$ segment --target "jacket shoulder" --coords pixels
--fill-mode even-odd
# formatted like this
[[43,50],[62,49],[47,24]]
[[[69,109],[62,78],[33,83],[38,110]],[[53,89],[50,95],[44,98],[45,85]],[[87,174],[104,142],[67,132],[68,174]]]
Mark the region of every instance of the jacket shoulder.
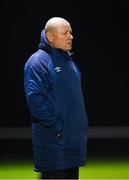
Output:
[[50,55],[46,52],[42,50],[39,50],[37,51],[30,56],[25,65],[25,67],[30,67],[34,69],[40,70],[44,67],[45,68],[47,68],[49,63],[51,60],[51,59]]

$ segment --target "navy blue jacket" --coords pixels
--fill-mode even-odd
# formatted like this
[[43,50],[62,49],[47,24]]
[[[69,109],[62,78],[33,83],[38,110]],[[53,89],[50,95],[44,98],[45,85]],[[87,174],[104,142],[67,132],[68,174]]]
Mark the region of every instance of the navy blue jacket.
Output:
[[24,85],[26,98],[28,106],[32,119],[32,141],[33,145],[34,165],[35,163],[34,171],[43,171],[64,169],[79,166],[85,165],[87,154],[87,132],[88,122],[84,104],[83,96],[81,86],[81,78],[80,73],[77,66],[73,61],[71,57],[69,52],[65,52],[59,49],[55,48],[51,48],[46,39],[44,31],[42,31],[41,36],[41,40],[39,46],[39,50],[32,55],[28,60],[25,65],[24,70]]

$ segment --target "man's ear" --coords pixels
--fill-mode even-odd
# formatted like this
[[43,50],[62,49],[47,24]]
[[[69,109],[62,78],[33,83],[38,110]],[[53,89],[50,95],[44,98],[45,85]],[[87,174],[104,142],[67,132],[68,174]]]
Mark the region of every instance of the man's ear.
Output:
[[53,37],[52,33],[48,32],[47,31],[46,36],[47,38],[50,43],[53,42]]

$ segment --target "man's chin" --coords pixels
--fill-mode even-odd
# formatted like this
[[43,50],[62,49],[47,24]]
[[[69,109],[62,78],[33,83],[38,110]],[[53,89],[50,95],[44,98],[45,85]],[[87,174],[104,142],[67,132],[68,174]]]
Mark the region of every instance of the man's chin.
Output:
[[67,51],[69,51],[73,48],[72,47],[71,45],[68,49],[67,47]]
[[72,47],[71,45],[70,47],[62,48],[63,51],[69,51],[73,48]]

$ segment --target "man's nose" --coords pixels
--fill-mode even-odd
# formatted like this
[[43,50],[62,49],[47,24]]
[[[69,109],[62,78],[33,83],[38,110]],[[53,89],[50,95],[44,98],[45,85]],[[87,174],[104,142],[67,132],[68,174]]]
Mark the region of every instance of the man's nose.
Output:
[[70,35],[71,39],[73,39],[73,35],[72,34]]
[[69,34],[68,37],[69,39],[73,39],[73,35],[71,34]]

